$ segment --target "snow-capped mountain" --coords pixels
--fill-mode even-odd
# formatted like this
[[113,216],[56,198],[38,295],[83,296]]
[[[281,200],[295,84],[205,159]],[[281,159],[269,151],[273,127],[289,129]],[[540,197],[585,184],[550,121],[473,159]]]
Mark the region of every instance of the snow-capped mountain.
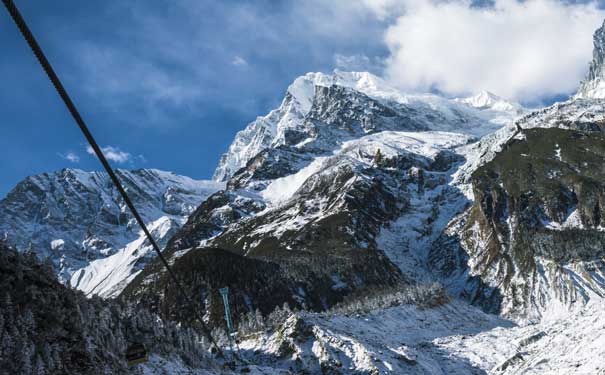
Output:
[[475,95],[467,98],[458,98],[454,101],[472,106],[471,107],[483,110],[488,110],[507,113],[520,114],[524,112],[523,108],[520,104],[508,101],[488,91],[483,91]]
[[[392,371],[406,373],[513,373],[535,368],[543,372],[579,368],[590,372],[603,370],[594,360],[578,365],[565,349],[569,343],[558,333],[571,334],[577,321],[587,323],[601,312],[605,296],[603,251],[605,247],[604,124],[605,105],[594,97],[578,97],[531,113],[486,91],[470,98],[448,100],[434,95],[405,95],[369,73],[336,72],[332,75],[313,73],[299,78],[290,86],[280,108],[256,120],[238,134],[216,170],[215,179],[226,181],[228,187],[202,204],[167,246],[167,254],[177,268],[189,273],[192,266],[209,271],[213,264],[239,263],[220,283],[234,286],[232,304],[237,310],[258,309],[263,315],[284,301],[306,310],[323,310],[363,291],[383,290],[391,286],[442,282],[456,300],[425,314],[412,307],[375,310],[362,316],[298,314],[273,333],[252,337],[241,346],[262,354],[273,367],[317,371],[335,368],[344,373]],[[156,266],[145,269],[129,286],[124,298],[150,303],[178,318],[180,305],[173,299],[156,295],[153,290],[168,288],[166,278]],[[248,276],[240,267],[270,273],[270,290],[249,288]],[[590,337],[590,330],[583,329],[574,334],[573,345],[599,353]],[[211,293],[214,281],[190,274],[190,288]],[[206,309],[213,310],[212,298],[206,298]],[[400,328],[402,336],[384,336]],[[228,257],[215,249],[227,249]]]
[[[353,137],[382,130],[423,130],[460,131],[477,136],[483,136],[497,129],[523,112],[521,105],[508,102],[492,94],[480,94],[474,98],[450,100],[434,95],[405,95],[380,78],[367,72],[347,72],[335,71],[332,75],[320,73],[310,73],[295,80],[288,88],[281,106],[265,116],[258,118],[237,134],[228,151],[222,157],[214,175],[214,180],[223,181],[231,177],[250,160],[265,149],[286,146],[302,147],[312,140],[315,147],[319,146],[321,151],[328,152],[334,148],[333,144],[326,146],[320,144],[322,133],[318,136],[316,127],[309,121],[318,113],[320,101],[329,104],[338,90],[343,96],[350,95],[356,98],[347,101],[351,103],[357,103],[362,113],[368,103],[384,111],[377,116],[393,117],[391,124],[383,121],[377,125],[373,118],[359,118],[360,128],[358,132],[351,131],[338,137]],[[333,109],[324,106],[324,111]],[[335,139],[336,143],[344,139]],[[347,100],[343,97],[340,101]]]
[[[64,169],[57,172],[32,176],[19,183],[0,203],[0,232],[13,246],[22,251],[30,250],[53,263],[61,281],[86,293],[114,297],[155,255],[106,174],[98,172],[86,172],[74,169]],[[147,169],[130,171],[118,170],[117,174],[158,242],[163,245],[185,221],[188,215],[208,196],[223,187],[221,183],[195,180],[163,171]]]
[[[455,214],[463,210],[469,201],[460,188],[452,184],[455,172],[467,161],[462,150],[483,136],[501,128],[504,121],[510,123],[524,111],[518,106],[475,107],[466,102],[432,95],[405,95],[370,73],[337,72],[333,74],[311,73],[296,79],[288,89],[280,107],[250,124],[238,134],[216,170],[215,178],[227,181],[227,189],[212,196],[193,213],[186,224],[169,242],[166,252],[177,268],[197,263],[199,268],[208,267],[203,250],[190,255],[190,249],[202,246],[224,249],[243,257],[279,266],[270,284],[282,284],[294,295],[285,300],[295,306],[320,310],[337,302],[346,295],[365,287],[426,280],[428,273],[425,267],[428,247]],[[157,264],[143,271],[126,290],[127,298],[142,299],[178,315],[178,306],[151,291],[164,286],[166,276]],[[284,300],[268,300],[255,292],[242,290],[236,298],[237,308],[244,309],[251,306],[269,312]],[[210,281],[195,277],[194,290],[205,289]],[[237,273],[237,285],[246,290],[246,281]],[[260,264],[254,267],[271,268]]]
[[[600,96],[604,39],[603,27],[595,33],[595,60],[576,98],[531,112],[486,91],[462,100],[402,93],[375,75],[357,72],[311,73],[296,79],[288,88],[280,107],[251,123],[237,135],[216,169],[215,183],[197,182],[155,171],[120,172],[150,226],[166,245],[164,253],[189,294],[196,297],[210,326],[224,326],[223,303],[217,288],[227,286],[235,323],[258,331],[240,333],[242,356],[253,364],[246,371],[253,373],[383,373],[440,374],[463,373],[602,373],[603,340],[594,337],[605,330],[600,319],[605,305],[605,105]],[[191,324],[195,313],[183,304],[160,263],[145,256],[149,252],[104,176],[68,170],[23,181],[0,205],[5,221],[0,227],[20,249],[42,249],[43,254],[64,254],[56,265],[65,279],[87,291],[120,296],[123,300],[147,306],[164,317]],[[276,325],[263,325],[264,317],[286,314]],[[293,314],[283,303],[304,311]]]
[[593,59],[590,64],[589,71],[585,79],[581,84],[575,98],[582,99],[605,99],[605,28],[605,24],[595,32],[593,39],[594,48],[593,53]]

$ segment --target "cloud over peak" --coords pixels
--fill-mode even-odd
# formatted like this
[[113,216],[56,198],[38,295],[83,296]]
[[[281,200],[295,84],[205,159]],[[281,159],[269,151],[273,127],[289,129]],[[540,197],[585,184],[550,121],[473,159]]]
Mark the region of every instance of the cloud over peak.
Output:
[[[131,161],[132,157],[133,156],[129,153],[121,150],[117,147],[111,146],[104,146],[106,147],[101,147],[101,149],[108,160],[121,164]],[[95,155],[93,148],[90,146],[86,146],[86,152],[91,155]]]
[[63,154],[59,153],[58,156],[73,163],[77,163],[80,161],[80,157],[75,153],[70,151],[65,154]]
[[524,101],[530,101],[543,97],[574,92],[586,72],[592,49],[592,34],[602,21],[605,14],[595,2],[569,4],[554,0],[529,0],[522,2],[514,0],[495,0],[493,6],[478,7],[468,0],[458,0],[443,2],[424,0],[406,1],[406,9],[388,28],[385,34],[385,41],[391,54],[387,60],[385,74],[388,79],[404,89],[422,91],[437,89],[454,95],[489,90],[506,97]]

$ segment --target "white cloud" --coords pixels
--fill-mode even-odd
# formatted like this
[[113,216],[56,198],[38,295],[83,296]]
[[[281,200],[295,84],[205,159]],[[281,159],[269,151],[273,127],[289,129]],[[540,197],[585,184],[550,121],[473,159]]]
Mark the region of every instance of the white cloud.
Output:
[[362,4],[369,8],[378,19],[383,20],[395,14],[399,14],[404,8],[404,1],[398,0],[361,0]]
[[69,152],[66,154],[58,154],[60,157],[73,163],[77,163],[80,161],[80,157],[75,153],[73,152]]
[[235,56],[232,61],[232,64],[236,66],[243,67],[247,66],[248,64],[248,62],[243,58],[239,56]]
[[[129,153],[121,150],[117,147],[111,146],[104,146],[106,147],[101,147],[101,149],[108,160],[118,163],[126,163],[132,159],[132,155]],[[86,152],[91,155],[95,155],[93,148],[90,145],[86,147]]]
[[[592,54],[592,34],[602,21],[605,14],[594,2],[582,4],[567,4],[554,0],[528,0],[524,2],[513,0],[495,0],[494,7],[484,8],[472,7],[469,0],[456,0],[444,2],[425,0],[408,0],[405,13],[396,18],[386,32],[385,39],[391,54],[386,63],[386,77],[404,89],[426,91],[435,88],[451,94],[465,94],[486,89],[503,96],[520,100],[533,100],[551,95],[570,93],[574,91],[585,74]],[[385,0],[377,3],[389,3]]]

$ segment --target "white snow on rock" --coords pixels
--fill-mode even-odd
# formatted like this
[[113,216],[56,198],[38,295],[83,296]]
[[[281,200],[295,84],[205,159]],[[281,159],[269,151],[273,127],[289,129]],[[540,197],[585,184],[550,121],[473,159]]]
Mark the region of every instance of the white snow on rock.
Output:
[[478,108],[460,99],[447,99],[433,94],[406,94],[393,87],[381,78],[367,72],[348,72],[336,71],[332,74],[318,73],[309,73],[294,80],[287,90],[286,95],[280,107],[263,117],[259,117],[236,135],[227,152],[223,155],[212,179],[219,181],[226,180],[247,163],[252,158],[264,149],[277,146],[285,143],[285,134],[289,130],[308,132],[305,122],[306,116],[312,107],[315,96],[316,87],[325,87],[338,86],[347,88],[363,94],[382,103],[388,107],[399,108],[403,106],[419,114],[433,113],[430,121],[423,120],[430,130],[439,131],[458,132],[480,136],[490,133],[500,128],[504,124],[509,123],[524,112],[522,107],[516,104],[507,102],[490,93],[493,102],[489,102],[490,108]]
[[311,163],[294,174],[274,180],[268,185],[266,189],[261,192],[261,196],[268,202],[273,204],[277,204],[285,201],[292,197],[295,193],[309,177],[320,171],[323,167],[325,161],[329,159],[328,157],[318,157]]
[[504,112],[516,112],[520,114],[525,111],[520,104],[508,101],[494,94],[487,91],[483,91],[475,95],[467,98],[455,99],[457,102],[469,105],[471,107],[483,110],[490,110]]
[[467,135],[454,133],[440,132],[403,132],[385,131],[345,142],[330,156],[324,156],[318,157],[306,167],[291,175],[273,180],[260,195],[268,202],[275,205],[290,199],[309,177],[342,162],[361,163],[371,167],[372,159],[379,149],[386,158],[404,154],[412,154],[433,159],[440,151],[452,149],[470,142],[473,138]]
[[[19,184],[0,203],[0,233],[5,233],[9,242],[19,250],[32,249],[42,259],[49,258],[54,264],[61,281],[90,295],[97,294],[106,297],[116,296],[143,266],[155,256],[144,236],[106,174],[98,172],[86,172],[75,169],[66,169],[30,177]],[[148,225],[158,243],[163,246],[172,234],[183,224],[190,213],[208,196],[224,187],[223,183],[193,179],[154,169],[132,171],[118,170],[117,173],[139,212]]]
[[311,373],[318,373],[327,368],[337,369],[341,374],[373,373],[380,374],[569,374],[605,374],[605,363],[601,360],[605,354],[605,320],[600,318],[605,306],[603,301],[591,303],[585,309],[546,319],[536,324],[519,325],[487,313],[457,300],[436,308],[426,309],[405,305],[374,311],[368,314],[327,316],[323,314],[300,313],[292,316],[275,333],[251,335],[239,345],[240,352],[255,364],[273,367],[276,373],[295,374],[297,366]]

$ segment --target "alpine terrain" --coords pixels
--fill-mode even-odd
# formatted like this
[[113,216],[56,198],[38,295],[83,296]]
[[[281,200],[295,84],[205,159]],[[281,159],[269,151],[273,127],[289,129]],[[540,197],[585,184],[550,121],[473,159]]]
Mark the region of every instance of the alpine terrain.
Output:
[[[65,169],[60,171],[29,177],[17,185],[0,203],[0,232],[6,241],[19,250],[35,252],[41,259],[49,259],[62,282],[85,292],[90,295],[116,296],[136,273],[153,257],[154,253],[106,174],[72,169]],[[118,170],[118,176],[158,242],[163,245],[186,220],[189,214],[207,197],[221,188],[223,184],[210,181],[198,181],[171,173],[155,170]]]
[[[99,335],[108,341],[107,327],[114,323],[126,335],[139,335],[150,347],[153,361],[124,371],[152,373],[187,371],[194,373],[334,374],[605,374],[605,194],[605,24],[594,36],[594,58],[577,94],[567,101],[533,111],[486,91],[464,99],[403,93],[384,80],[367,72],[310,73],[293,80],[279,107],[253,121],[237,134],[217,167],[212,181],[196,181],[157,170],[119,171],[120,177],[164,249],[165,256],[233,363],[212,356],[210,345],[196,335],[195,311],[183,301],[162,264],[153,254],[104,174],[67,170],[26,178],[0,204],[0,227],[7,243],[26,256],[5,249],[7,261],[23,263],[26,270],[49,266],[64,284],[96,296],[89,300],[45,277],[39,285],[74,301],[80,316],[107,309],[103,321],[90,325],[76,323],[76,335],[94,331],[82,356],[89,362],[109,363],[107,372],[124,364],[118,360],[92,356]],[[45,356],[57,354],[65,364],[66,349],[44,349],[44,337],[32,334],[30,317],[16,328],[30,332],[30,363],[40,360],[46,373],[55,373]],[[229,340],[219,288],[227,287],[236,343]],[[159,335],[184,338],[167,345],[151,345],[149,331],[163,327]],[[1,270],[25,290],[21,280],[35,277],[10,268]],[[19,306],[29,306],[36,324],[41,324],[32,291]],[[119,324],[140,315],[145,317],[129,332]],[[4,321],[6,341],[19,336]],[[116,352],[125,345],[121,335],[110,342]],[[29,252],[48,262],[41,267]],[[108,307],[102,306],[99,297],[107,298]]]

